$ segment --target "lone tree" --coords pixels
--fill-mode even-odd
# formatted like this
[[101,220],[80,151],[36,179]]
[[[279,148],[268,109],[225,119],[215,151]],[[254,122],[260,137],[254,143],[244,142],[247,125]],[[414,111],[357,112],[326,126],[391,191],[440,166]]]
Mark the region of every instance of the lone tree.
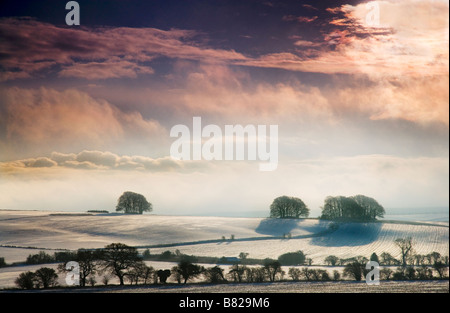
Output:
[[308,217],[309,213],[309,209],[301,199],[295,197],[281,196],[273,200],[270,209],[270,217],[281,218],[293,218]]
[[140,194],[128,191],[126,191],[119,197],[117,206],[116,207],[116,211],[123,211],[127,214],[141,214],[145,211],[149,212],[152,211],[152,204],[148,202],[144,196]]
[[406,238],[399,238],[394,241],[396,245],[400,248],[401,252],[402,262],[402,266],[405,267],[407,266],[407,259],[410,254],[412,254],[413,245],[412,238],[410,237]]

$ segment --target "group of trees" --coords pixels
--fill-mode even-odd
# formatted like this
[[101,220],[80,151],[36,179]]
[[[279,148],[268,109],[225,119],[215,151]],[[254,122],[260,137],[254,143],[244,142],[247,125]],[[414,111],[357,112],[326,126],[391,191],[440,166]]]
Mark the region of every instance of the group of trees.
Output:
[[383,218],[385,212],[384,208],[374,199],[363,195],[357,195],[350,197],[338,196],[334,197],[330,196],[325,199],[325,201],[320,218],[330,220],[347,220],[370,221],[376,220],[377,217]]
[[[377,217],[383,217],[385,212],[384,208],[374,199],[363,195],[357,195],[350,197],[338,196],[334,197],[330,196],[326,198],[322,210],[321,219],[334,220],[345,220],[368,221],[376,220]],[[309,213],[309,209],[305,203],[300,199],[295,197],[282,196],[274,199],[270,207],[270,217],[277,218],[293,218],[308,217]]]
[[[338,196],[328,196],[325,200],[320,218],[330,220],[347,220],[372,221],[379,217],[383,217],[385,213],[384,209],[375,199],[362,195],[350,196],[352,197]],[[275,198],[270,206],[270,217],[275,218],[295,218],[308,217],[310,211],[308,207],[300,198],[287,196],[286,195]],[[122,211],[127,214],[140,214],[152,211],[152,205],[143,195],[129,191],[125,191],[119,198],[116,207],[116,211]]]
[[20,288],[24,289],[45,288],[56,286],[57,284],[58,275],[54,269],[46,267],[42,267],[34,272],[30,271],[25,272],[21,273],[15,281],[16,285]]
[[[449,265],[440,260],[429,265],[411,266],[413,265],[402,266],[398,266],[395,270],[390,267],[382,267],[380,270],[380,280],[428,280],[436,278],[442,279],[447,277],[448,267]],[[369,271],[366,267],[367,259],[358,256],[355,261],[346,264],[344,268],[344,275],[359,281],[366,277],[366,276]],[[435,272],[437,276],[434,275]]]
[[[147,282],[151,278],[158,277],[158,271],[155,276],[155,271],[144,263],[136,248],[120,243],[113,243],[102,249],[94,250],[79,249],[75,252],[65,252],[54,257],[51,256],[42,251],[36,255],[30,255],[27,259],[27,263],[43,262],[48,261],[53,262],[58,259],[63,261],[58,266],[58,272],[67,273],[73,271],[73,267],[67,266],[69,262],[77,261],[80,286],[92,285],[96,284],[95,277],[98,274],[106,274],[103,278],[103,283],[107,284],[111,276],[115,276],[119,281],[120,285],[124,285],[126,279],[132,283]],[[38,272],[44,268],[47,274],[50,270],[44,267],[33,273],[29,272],[23,273],[17,278],[16,283],[20,288],[29,289],[42,287],[47,288],[55,285],[58,277],[55,271],[52,268],[53,273],[51,282],[46,284],[42,277]],[[164,273],[159,274],[163,277]],[[161,281],[166,280],[162,278]]]
[[[395,259],[390,253],[383,252],[379,258],[375,252],[370,257],[370,261],[375,261],[384,267],[380,271],[380,278],[383,280],[408,280],[417,279],[421,280],[432,279],[434,276],[434,272],[437,273],[437,277],[441,279],[446,277],[448,271],[449,261],[448,256],[442,256],[437,251],[426,255],[414,254],[413,241],[409,236],[408,238],[397,238],[394,242],[400,251],[400,260]],[[345,259],[341,259],[333,255],[325,257],[325,263],[331,266],[340,265],[344,265],[344,276],[349,276],[359,281],[366,276],[369,270],[366,269],[366,265],[369,260],[361,256]],[[395,271],[390,266],[398,266]]]

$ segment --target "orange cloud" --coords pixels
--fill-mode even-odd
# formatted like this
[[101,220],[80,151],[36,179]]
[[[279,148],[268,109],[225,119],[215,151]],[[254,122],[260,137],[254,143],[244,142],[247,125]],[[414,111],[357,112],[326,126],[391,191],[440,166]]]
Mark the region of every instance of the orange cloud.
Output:
[[[154,90],[147,92],[161,103],[169,106],[175,103],[178,113],[190,116],[197,114],[218,117],[225,120],[232,118],[236,121],[248,123],[254,120],[260,121],[280,121],[284,124],[294,122],[320,121],[320,124],[334,124],[347,118],[357,118],[376,120],[401,119],[419,123],[439,123],[448,124],[448,96],[448,76],[410,77],[380,77],[367,83],[366,78],[359,80],[357,76],[353,78],[341,78],[334,84],[321,88],[308,86],[299,81],[282,82],[274,84],[264,83],[248,84],[249,77],[242,70],[216,65],[192,67],[183,76],[183,85],[177,90],[172,92]],[[294,62],[299,58],[292,55],[273,55],[272,63],[277,58]],[[284,66],[292,65],[286,62]]]
[[15,145],[25,144],[39,146],[51,146],[56,145],[69,146],[89,146],[96,145],[100,146],[113,142],[121,142],[138,134],[149,139],[160,136],[165,133],[165,129],[156,121],[144,119],[140,113],[131,111],[130,113],[123,112],[113,105],[103,99],[95,99],[83,92],[73,89],[62,91],[47,88],[31,89],[13,88],[0,89],[0,94],[5,112],[2,122],[6,133],[4,140]]
[[[279,68],[295,71],[313,72],[331,74],[335,73],[354,74],[364,74],[375,79],[382,77],[418,77],[439,75],[448,76],[449,59],[448,2],[441,1],[416,0],[413,5],[408,1],[373,1],[356,5],[344,5],[339,7],[327,9],[328,13],[340,15],[328,22],[336,27],[324,34],[324,41],[319,45],[312,45],[304,41],[298,41],[296,45],[314,47],[315,53],[310,57],[300,56],[289,52],[268,54],[238,62],[240,64],[249,66]],[[370,18],[375,5],[379,10],[379,23],[375,25]],[[286,16],[284,20],[294,20],[295,16]]]
[[285,21],[296,21],[300,23],[309,23],[314,21],[319,17],[317,16],[310,17],[304,16],[299,16],[289,15],[285,15],[287,16],[283,16],[282,20]]
[[95,79],[116,78],[124,77],[131,78],[136,78],[140,74],[153,74],[154,70],[148,66],[141,66],[132,62],[115,58],[115,59],[102,62],[98,62],[78,63],[64,67],[60,72],[58,76],[65,77],[77,77],[91,80]]

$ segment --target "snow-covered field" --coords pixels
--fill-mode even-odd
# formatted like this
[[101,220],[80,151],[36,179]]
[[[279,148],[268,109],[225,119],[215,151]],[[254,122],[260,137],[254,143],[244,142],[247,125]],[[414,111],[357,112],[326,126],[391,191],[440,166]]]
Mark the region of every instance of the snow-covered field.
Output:
[[[277,258],[283,253],[301,250],[316,264],[324,264],[324,258],[329,255],[335,255],[340,258],[347,258],[361,255],[369,258],[373,251],[379,255],[385,251],[398,258],[401,252],[394,243],[395,238],[413,237],[415,254],[427,254],[435,251],[447,256],[449,252],[449,232],[448,221],[430,224],[406,223],[350,223],[342,224],[337,231],[321,236],[313,236],[328,229],[329,222],[312,219],[285,220],[257,218],[216,217],[140,215],[98,214],[93,215],[35,211],[16,211],[0,210],[0,256],[8,263],[24,261],[29,254],[36,254],[42,249],[51,254],[57,249],[100,248],[113,242],[119,242],[143,248],[149,246],[152,255],[168,250],[173,251],[177,249],[184,254],[220,257],[238,257],[241,252],[247,252],[249,258]],[[24,270],[29,270],[22,267],[0,269],[0,287]],[[162,244],[175,244],[181,244],[176,246],[156,248],[151,246]],[[278,238],[289,232],[293,238],[289,239]],[[182,246],[186,242],[196,243]],[[229,240],[233,234],[236,240]],[[268,240],[257,240],[263,237]],[[207,240],[218,240],[212,243]],[[220,241],[223,236],[226,240]]]
[[[394,239],[412,237],[416,254],[427,254],[435,251],[443,255],[448,255],[449,244],[448,227],[414,225],[373,223],[367,224],[354,224],[350,223],[342,225],[335,233],[318,237],[299,239],[279,239],[259,241],[228,242],[177,247],[182,253],[203,256],[238,256],[240,252],[249,253],[248,257],[255,258],[276,258],[283,253],[301,250],[313,260],[313,264],[324,264],[324,258],[331,254],[341,258],[347,258],[361,255],[369,258],[374,251],[378,255],[386,251],[396,258],[400,257],[400,249],[394,244]],[[160,248],[151,250],[152,253],[160,253],[166,250],[172,250],[176,248]]]

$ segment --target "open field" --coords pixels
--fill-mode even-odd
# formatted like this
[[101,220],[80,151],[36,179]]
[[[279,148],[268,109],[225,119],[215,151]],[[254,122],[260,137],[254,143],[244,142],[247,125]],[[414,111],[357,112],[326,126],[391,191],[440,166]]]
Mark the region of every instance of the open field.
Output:
[[[14,211],[0,210],[0,256],[5,258],[6,263],[23,262],[29,254],[37,254],[41,249],[50,254],[61,249],[75,250],[79,248],[101,248],[113,242],[120,242],[137,247],[142,251],[148,247],[151,254],[158,254],[168,250],[190,255],[220,257],[238,257],[240,252],[247,252],[249,258],[277,258],[283,253],[301,250],[313,261],[313,265],[323,265],[325,256],[334,255],[340,258],[347,258],[361,255],[369,258],[373,252],[379,254],[386,252],[397,258],[401,255],[399,249],[394,243],[394,239],[412,237],[416,254],[428,254],[434,251],[448,257],[449,245],[449,231],[448,222],[395,222],[391,221],[372,223],[342,223],[336,231],[329,231],[330,222],[316,219],[293,219],[287,220],[254,218],[175,216],[103,214],[75,214],[35,211]],[[0,268],[0,288],[13,287],[15,279],[21,271],[34,270],[40,265]],[[156,268],[169,268],[175,264],[153,261],[150,265]],[[282,235],[290,233],[291,239],[284,239]],[[233,234],[235,240],[229,240]]]
[[[394,243],[395,238],[413,237],[415,253],[426,254],[436,251],[443,255],[448,255],[449,247],[449,232],[448,223],[436,223],[432,224],[408,222],[364,223],[344,223],[334,233],[326,233],[330,222],[313,219],[293,219],[287,220],[256,218],[211,217],[179,216],[95,214],[91,215],[62,214],[34,211],[0,211],[0,256],[4,257],[7,263],[22,261],[30,254],[38,252],[27,248],[49,249],[50,254],[56,249],[101,248],[112,242],[119,242],[142,248],[150,248],[151,253],[159,253],[166,250],[179,250],[183,253],[202,256],[229,257],[237,257],[240,252],[247,252],[249,258],[276,258],[283,253],[301,250],[316,264],[323,264],[323,258],[332,254],[342,258],[346,258],[361,255],[368,257],[373,252],[380,254],[385,251],[398,258],[400,252]],[[282,235],[291,233],[292,239],[283,239]],[[229,240],[232,234],[236,240]],[[162,243],[168,245],[159,248]],[[227,240],[221,241],[223,235]],[[315,236],[325,232],[325,235]]]

